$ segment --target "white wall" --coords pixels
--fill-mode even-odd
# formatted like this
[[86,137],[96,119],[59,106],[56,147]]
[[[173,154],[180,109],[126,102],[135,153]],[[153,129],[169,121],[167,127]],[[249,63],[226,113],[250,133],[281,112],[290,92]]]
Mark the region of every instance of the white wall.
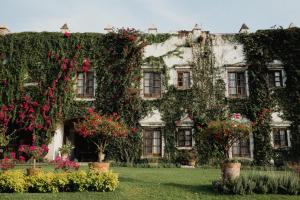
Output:
[[48,145],[49,151],[46,157],[49,160],[54,160],[57,155],[58,157],[59,153],[59,149],[63,144],[64,129],[64,125],[63,123],[59,123],[57,126],[54,136],[52,139],[51,143]]

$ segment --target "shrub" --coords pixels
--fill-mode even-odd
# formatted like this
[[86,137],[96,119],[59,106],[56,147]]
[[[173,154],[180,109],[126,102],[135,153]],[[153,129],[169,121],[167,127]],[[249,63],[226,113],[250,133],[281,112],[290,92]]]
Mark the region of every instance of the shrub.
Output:
[[21,192],[41,193],[72,192],[90,191],[107,192],[115,190],[119,184],[118,175],[111,172],[97,172],[91,171],[87,173],[83,171],[78,171],[70,173],[62,172],[61,173],[45,172],[41,171],[36,174],[32,176],[26,176],[20,171],[9,171],[0,174],[0,192],[4,193]]
[[7,171],[5,172],[0,174],[0,192],[3,193],[8,193],[21,192],[25,192],[26,190],[26,182],[24,174],[20,171]]
[[91,191],[102,191],[100,192],[114,191],[119,184],[118,177],[118,175],[110,172],[106,172],[106,173],[94,171],[90,171],[88,174],[88,178],[89,177],[87,181],[88,183],[88,190]]
[[223,181],[214,181],[213,186],[215,191],[226,194],[250,194],[254,193],[261,194],[286,194],[295,195],[299,194],[300,190],[300,182],[299,178],[292,173],[288,173],[282,174],[268,174],[270,175],[262,174],[256,174],[244,176],[240,176],[239,178],[233,180]]

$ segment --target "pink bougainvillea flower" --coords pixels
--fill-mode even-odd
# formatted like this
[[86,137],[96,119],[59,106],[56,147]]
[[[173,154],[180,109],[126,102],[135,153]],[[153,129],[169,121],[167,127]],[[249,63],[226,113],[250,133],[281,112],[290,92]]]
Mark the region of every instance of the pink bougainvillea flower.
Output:
[[49,105],[46,104],[42,106],[41,110],[44,111],[48,112],[50,109]]
[[64,34],[65,37],[68,38],[71,36],[71,33],[66,31]]
[[16,159],[16,153],[14,152],[10,152],[10,156],[12,159]]
[[25,163],[25,157],[23,156],[19,156],[19,162],[23,163],[24,161]]
[[33,107],[36,107],[40,104],[36,101],[33,101],[32,104]]

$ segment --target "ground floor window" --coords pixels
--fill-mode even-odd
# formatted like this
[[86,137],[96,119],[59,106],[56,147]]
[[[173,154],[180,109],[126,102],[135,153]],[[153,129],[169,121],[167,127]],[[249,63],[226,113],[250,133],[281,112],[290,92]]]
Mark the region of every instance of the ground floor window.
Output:
[[161,130],[159,129],[147,129],[143,131],[143,155],[147,157],[159,157],[161,156],[162,140]]
[[288,139],[287,128],[273,128],[272,133],[273,131],[273,140],[274,148],[281,148],[288,147]]
[[177,134],[177,146],[180,147],[192,147],[192,130],[190,129],[179,129],[178,133]]
[[233,144],[232,149],[232,156],[235,157],[250,157],[250,142],[249,138],[244,139],[240,140]]

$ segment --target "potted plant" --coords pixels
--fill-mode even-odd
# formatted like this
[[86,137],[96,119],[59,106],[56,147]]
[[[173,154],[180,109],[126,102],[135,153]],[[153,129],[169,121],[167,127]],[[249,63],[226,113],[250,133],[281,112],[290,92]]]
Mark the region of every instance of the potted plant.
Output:
[[61,153],[61,158],[64,160],[68,159],[71,153],[74,148],[74,146],[69,142],[65,143],[67,144],[62,145],[59,149],[60,155]]
[[109,169],[109,163],[103,163],[104,157],[104,152],[108,142],[111,138],[116,137],[128,137],[128,129],[125,123],[121,120],[119,116],[115,113],[111,116],[100,115],[92,109],[90,107],[87,114],[84,117],[84,119],[76,123],[75,124],[75,129],[78,134],[84,137],[89,139],[96,147],[98,152],[98,162],[91,163],[91,167],[99,170],[106,171]]
[[197,157],[197,151],[194,149],[190,150],[187,152],[188,159],[188,163],[189,165],[194,167],[196,165]]
[[230,159],[229,155],[229,151],[232,147],[234,143],[247,137],[251,130],[251,126],[247,123],[239,121],[233,120],[218,120],[214,121],[211,121],[203,132],[207,140],[213,140],[217,147],[217,150],[221,151],[221,157],[222,161],[221,164],[221,168],[222,176],[223,180],[228,179],[233,179],[239,176],[240,172],[240,168],[241,164],[238,161]]
[[18,148],[19,154],[25,154],[27,158],[32,160],[33,162],[33,166],[27,169],[27,175],[33,175],[37,173],[37,171],[39,171],[36,167],[36,162],[37,160],[41,160],[45,157],[49,150],[47,146],[43,144],[44,145],[39,146],[31,145],[33,146],[27,145],[20,145],[19,150]]

